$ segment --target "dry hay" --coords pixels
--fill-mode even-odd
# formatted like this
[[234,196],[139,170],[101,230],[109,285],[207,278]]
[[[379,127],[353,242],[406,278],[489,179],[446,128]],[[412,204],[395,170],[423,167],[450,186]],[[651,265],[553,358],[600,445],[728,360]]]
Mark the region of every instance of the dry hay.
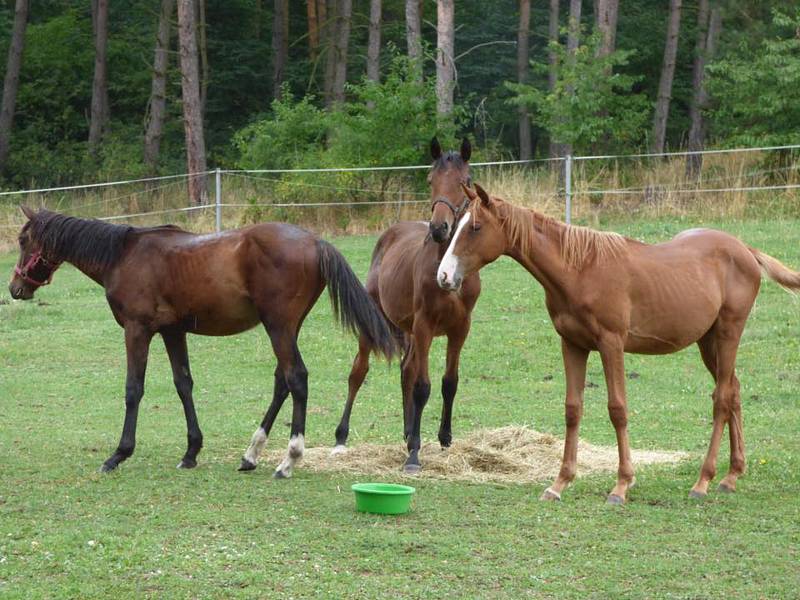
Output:
[[[423,467],[418,477],[476,482],[531,483],[551,480],[559,473],[564,441],[550,434],[538,432],[523,426],[509,426],[496,429],[484,429],[473,432],[463,439],[455,440],[450,448],[441,450],[437,441],[424,443],[419,455]],[[340,472],[363,475],[398,476],[407,455],[405,445],[400,443],[391,445],[363,444],[350,447],[343,453],[331,456],[331,447],[306,448],[300,467],[314,471]],[[578,475],[616,472],[618,459],[616,447],[598,446],[580,440],[578,454]],[[669,451],[632,450],[632,459],[635,466],[654,464],[674,464],[688,457],[688,453]],[[269,458],[278,463],[285,452],[272,451]]]

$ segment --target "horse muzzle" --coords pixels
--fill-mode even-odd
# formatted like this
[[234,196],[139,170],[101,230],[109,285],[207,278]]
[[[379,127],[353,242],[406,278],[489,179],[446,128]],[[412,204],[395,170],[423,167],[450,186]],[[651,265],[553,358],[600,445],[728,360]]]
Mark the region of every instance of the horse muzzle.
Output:
[[432,239],[437,243],[442,243],[448,241],[449,226],[446,221],[439,224],[430,223],[429,228]]
[[28,289],[27,286],[20,283],[15,284],[13,280],[9,285],[8,289],[12,298],[16,300],[29,300],[33,298],[33,290]]
[[457,291],[460,289],[463,279],[460,275],[456,274],[449,275],[447,272],[440,270],[437,276],[437,282],[440,288],[449,291]]

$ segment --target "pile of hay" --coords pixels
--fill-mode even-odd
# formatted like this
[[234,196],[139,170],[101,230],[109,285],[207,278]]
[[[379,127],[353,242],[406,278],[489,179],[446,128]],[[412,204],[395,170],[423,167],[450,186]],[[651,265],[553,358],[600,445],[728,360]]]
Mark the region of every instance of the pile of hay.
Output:
[[[450,448],[441,451],[438,442],[423,443],[419,458],[423,466],[418,477],[477,482],[526,483],[549,481],[559,473],[564,441],[552,435],[538,432],[523,426],[509,426],[496,429],[477,430],[464,438],[455,440]],[[306,448],[301,467],[315,471],[341,472],[364,475],[398,476],[407,455],[405,444],[400,443],[391,445],[363,444],[350,447],[344,453],[331,456],[331,447]],[[582,475],[605,472],[616,472],[618,459],[617,447],[597,446],[580,440],[578,454],[578,473]],[[687,453],[666,451],[632,450],[632,459],[635,466],[651,464],[674,464],[688,457]],[[270,462],[279,462],[285,452],[273,451],[269,455]]]

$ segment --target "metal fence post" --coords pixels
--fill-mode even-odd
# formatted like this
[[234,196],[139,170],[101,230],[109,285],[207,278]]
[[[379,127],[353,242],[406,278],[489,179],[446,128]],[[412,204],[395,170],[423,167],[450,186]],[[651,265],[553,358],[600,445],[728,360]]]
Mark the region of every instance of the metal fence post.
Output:
[[221,212],[222,208],[221,203],[221,170],[218,166],[215,171],[215,201],[216,223],[216,232],[221,232]]
[[571,188],[572,170],[572,155],[567,155],[565,158],[565,196],[566,200],[565,213],[565,221],[567,224],[571,224],[571,214],[572,192]]

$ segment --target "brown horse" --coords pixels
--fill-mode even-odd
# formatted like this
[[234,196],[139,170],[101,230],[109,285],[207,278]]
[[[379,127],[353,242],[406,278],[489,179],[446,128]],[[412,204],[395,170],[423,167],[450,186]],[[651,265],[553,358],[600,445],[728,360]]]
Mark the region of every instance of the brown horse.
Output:
[[389,327],[340,253],[330,244],[295,226],[277,223],[260,224],[220,234],[197,235],[173,226],[138,228],[70,217],[46,210],[35,212],[23,207],[28,220],[19,234],[20,256],[8,289],[15,299],[31,299],[37,288],[48,283],[60,262],[68,261],[104,288],[113,316],[124,330],[127,355],[124,425],[118,449],[101,466],[103,472],[111,471],[134,453],[138,406],[143,395],[146,364],[151,338],[158,332],[163,339],[171,364],[176,390],[184,408],[188,433],[188,449],[178,467],[193,468],[203,443],[192,397],[192,385],[185,334],[226,335],[238,334],[262,323],[270,338],[277,359],[273,399],[242,460],[240,470],[253,470],[276,416],[288,394],[292,393],[293,411],[288,455],[275,472],[276,477],[288,477],[303,452],[307,397],[307,371],[297,346],[297,337],[303,321],[327,284],[337,319],[388,358],[395,352],[396,342]]
[[587,358],[591,350],[600,352],[607,385],[609,416],[615,428],[619,455],[618,480],[607,501],[621,505],[634,481],[628,439],[624,363],[624,353],[668,354],[697,342],[704,363],[714,379],[712,432],[709,448],[690,497],[704,497],[716,473],[716,458],[726,423],[730,438],[730,469],[719,485],[721,491],[735,491],[737,478],[746,471],[739,386],[735,373],[735,361],[740,337],[760,287],[761,271],[788,290],[800,290],[800,274],[790,270],[777,260],[720,231],[697,229],[684,231],[670,241],[652,246],[615,234],[567,225],[531,210],[520,208],[488,195],[477,185],[477,192],[467,191],[473,200],[459,224],[438,272],[438,282],[444,289],[457,290],[463,279],[504,254],[510,256],[530,272],[543,286],[550,318],[561,337],[566,379],[566,436],[562,465],[555,483],[542,494],[542,500],[556,500],[575,476],[578,431],[582,410]]
[[[409,455],[404,467],[407,472],[417,472],[420,468],[419,457],[421,416],[430,394],[430,379],[428,369],[429,352],[433,337],[447,335],[446,370],[442,380],[443,405],[438,439],[443,448],[449,446],[452,438],[451,429],[452,407],[458,384],[458,365],[461,350],[469,331],[471,314],[480,292],[480,279],[477,273],[465,279],[459,294],[442,290],[436,285],[436,272],[450,232],[468,201],[460,186],[469,182],[469,161],[471,149],[468,139],[463,141],[459,154],[452,152],[443,153],[435,137],[430,145],[434,162],[429,178],[433,199],[430,225],[423,222],[400,222],[389,228],[379,239],[373,252],[366,288],[387,318],[398,329],[397,336],[402,338],[405,351],[401,366],[401,376],[404,413],[404,429]],[[341,421],[336,430],[336,452],[343,451],[349,431],[349,420],[355,398],[368,372],[371,342],[362,335],[349,378],[348,395]]]

